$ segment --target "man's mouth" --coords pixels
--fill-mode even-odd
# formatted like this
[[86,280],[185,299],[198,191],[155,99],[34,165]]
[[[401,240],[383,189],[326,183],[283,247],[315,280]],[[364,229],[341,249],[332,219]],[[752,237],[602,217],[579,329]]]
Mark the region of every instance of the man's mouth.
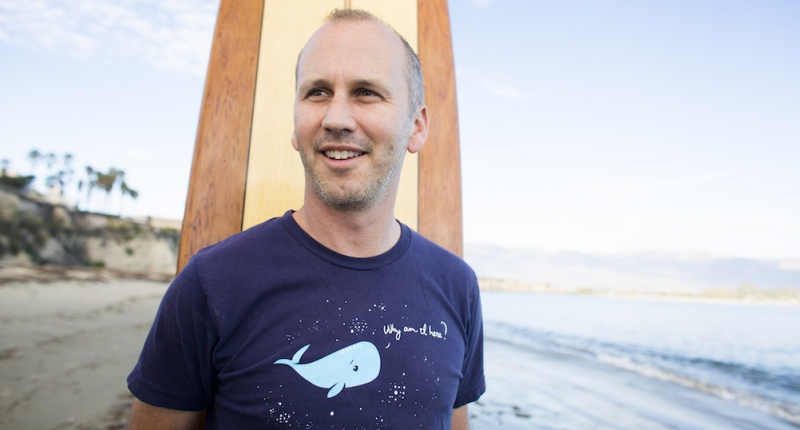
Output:
[[330,150],[323,153],[329,158],[340,160],[351,158],[359,156],[363,154],[363,152],[331,150]]

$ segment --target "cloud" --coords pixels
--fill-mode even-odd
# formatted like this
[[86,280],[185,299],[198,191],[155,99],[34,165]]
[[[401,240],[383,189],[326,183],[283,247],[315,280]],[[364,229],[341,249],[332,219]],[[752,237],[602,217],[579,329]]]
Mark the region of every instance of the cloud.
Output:
[[480,89],[482,92],[501,99],[522,102],[527,102],[532,98],[533,93],[529,91],[524,91],[511,84],[503,83],[503,81],[509,81],[509,79],[498,79],[497,73],[487,72],[481,70],[456,68],[457,81],[466,86]]
[[494,2],[493,0],[470,0],[471,3],[478,9],[485,9],[491,6]]
[[28,0],[24,1],[0,0],[0,41],[11,45],[46,51],[63,53],[77,57],[87,57],[103,53],[125,56],[137,56],[161,69],[182,71],[201,76],[205,73],[212,38],[218,2],[211,0],[121,0],[112,2],[105,0]]
[[481,82],[481,88],[490,94],[499,98],[510,100],[526,102],[529,100],[529,94],[520,90],[512,85],[504,84],[500,84],[484,79]]

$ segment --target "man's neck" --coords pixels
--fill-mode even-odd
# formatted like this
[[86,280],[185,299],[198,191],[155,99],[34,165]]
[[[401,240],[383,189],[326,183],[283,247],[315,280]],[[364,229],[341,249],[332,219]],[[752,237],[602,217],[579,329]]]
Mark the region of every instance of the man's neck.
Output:
[[399,223],[394,219],[394,198],[390,198],[372,208],[362,211],[339,211],[312,197],[306,195],[303,207],[293,213],[293,217],[300,227],[314,239],[326,247],[338,253],[346,256],[363,258],[376,256],[385,253],[395,245],[400,238],[401,230]]

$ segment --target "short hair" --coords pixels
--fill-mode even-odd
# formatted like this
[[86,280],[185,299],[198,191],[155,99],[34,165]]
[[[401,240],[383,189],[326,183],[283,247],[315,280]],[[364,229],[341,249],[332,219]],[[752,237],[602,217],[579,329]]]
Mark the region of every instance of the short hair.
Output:
[[[358,9],[335,9],[325,18],[324,22],[349,21],[369,21],[377,23],[393,31],[398,37],[404,46],[406,55],[406,72],[409,90],[409,111],[413,118],[417,108],[424,103],[424,88],[421,65],[419,58],[405,38],[392,27],[374,15],[364,10]],[[301,52],[297,60],[295,76],[297,80],[298,75]]]

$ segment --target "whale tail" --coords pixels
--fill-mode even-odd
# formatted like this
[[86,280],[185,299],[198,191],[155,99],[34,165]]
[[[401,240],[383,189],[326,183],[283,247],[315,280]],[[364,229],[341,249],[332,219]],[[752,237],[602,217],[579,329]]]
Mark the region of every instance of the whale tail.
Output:
[[291,360],[285,359],[281,359],[277,360],[274,364],[285,364],[287,365],[298,364],[304,352],[310,347],[310,343],[297,351],[294,355]]

